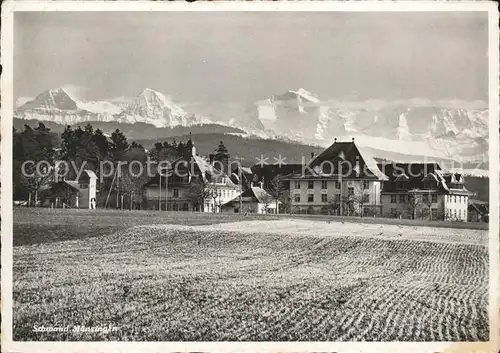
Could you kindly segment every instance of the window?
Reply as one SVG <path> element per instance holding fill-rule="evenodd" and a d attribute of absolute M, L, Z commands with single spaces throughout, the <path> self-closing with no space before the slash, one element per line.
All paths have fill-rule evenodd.
<path fill-rule="evenodd" d="M 300 202 L 301 201 L 300 196 L 300 194 L 296 194 L 294 197 L 294 201 L 296 202 Z"/>
<path fill-rule="evenodd" d="M 309 194 L 308 197 L 308 202 L 314 202 L 314 194 Z"/>
<path fill-rule="evenodd" d="M 179 190 L 174 188 L 173 191 L 173 197 L 175 198 L 179 197 Z"/>
<path fill-rule="evenodd" d="M 321 186 L 322 189 L 326 189 L 328 188 L 327 183 L 327 181 L 325 180 L 323 180 Z"/>
<path fill-rule="evenodd" d="M 312 181 L 308 181 L 308 189 L 314 189 L 314 181 L 310 180 Z"/>
<path fill-rule="evenodd" d="M 348 195 L 350 196 L 354 195 L 354 187 L 348 187 Z"/>
<path fill-rule="evenodd" d="M 341 187 L 341 183 L 339 181 L 335 181 L 335 187 L 336 189 L 340 189 Z"/>
<path fill-rule="evenodd" d="M 321 197 L 321 201 L 323 202 L 327 202 L 327 194 L 322 194 Z"/>
<path fill-rule="evenodd" d="M 295 181 L 295 189 L 300 189 L 300 181 Z"/>
<path fill-rule="evenodd" d="M 370 201 L 369 194 L 364 194 L 363 197 L 363 202 L 365 203 L 369 203 Z"/>
<path fill-rule="evenodd" d="M 369 181 L 363 181 L 363 189 L 369 189 Z"/>
<path fill-rule="evenodd" d="M 457 214 L 457 210 L 455 210 L 457 209 L 453 210 L 453 218 L 455 218 L 456 220 Z"/>
<path fill-rule="evenodd" d="M 423 197 L 423 202 L 425 203 L 429 202 L 429 196 L 428 194 L 424 194 Z"/>
<path fill-rule="evenodd" d="M 393 204 L 397 203 L 397 195 L 391 195 L 391 199 L 390 203 L 394 203 Z"/>
<path fill-rule="evenodd" d="M 437 210 L 436 208 L 432 208 L 431 211 L 431 218 L 432 220 L 436 220 L 437 218 Z"/>
<path fill-rule="evenodd" d="M 405 195 L 399 195 L 399 202 L 401 203 L 405 203 L 406 201 Z"/>
<path fill-rule="evenodd" d="M 432 202 L 435 203 L 437 202 L 437 195 L 435 194 L 430 195 L 432 196 Z"/>
<path fill-rule="evenodd" d="M 462 217 L 462 210 L 460 209 L 458 214 L 458 218 L 461 219 Z"/>
<path fill-rule="evenodd" d="M 454 195 L 453 198 L 453 202 L 456 203 L 457 202 L 456 197 L 456 195 Z"/>

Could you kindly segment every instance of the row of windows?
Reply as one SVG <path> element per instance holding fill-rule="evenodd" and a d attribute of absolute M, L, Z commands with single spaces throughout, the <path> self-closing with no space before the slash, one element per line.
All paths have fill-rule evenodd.
<path fill-rule="evenodd" d="M 324 180 L 322 181 L 321 182 L 321 189 L 328 189 L 328 181 Z M 307 188 L 310 189 L 314 189 L 314 182 L 315 181 L 311 180 L 307 182 Z M 301 187 L 301 182 L 299 181 L 295 181 L 294 188 L 296 189 L 300 189 Z M 363 189 L 369 189 L 369 181 L 363 181 Z M 335 189 L 340 189 L 341 185 L 339 181 L 334 181 L 335 185 Z"/>
<path fill-rule="evenodd" d="M 407 198 L 407 195 L 399 195 L 399 203 L 404 203 L 408 200 L 409 202 L 409 198 Z M 391 195 L 391 199 L 390 203 L 398 203 L 398 195 Z M 429 196 L 428 194 L 424 194 L 422 197 L 422 201 L 425 203 L 429 202 Z M 436 203 L 437 201 L 437 196 L 436 194 L 432 194 L 430 199 L 432 203 Z"/>
<path fill-rule="evenodd" d="M 449 218 L 454 219 L 465 219 L 466 217 L 466 210 L 463 210 L 463 212 L 460 208 L 459 210 L 455 209 L 451 210 L 452 209 L 447 209 L 446 212 L 446 216 L 449 220 Z"/>
<path fill-rule="evenodd" d="M 229 190 L 223 189 L 219 191 L 221 192 L 220 193 L 221 197 L 225 198 L 226 197 L 231 197 L 235 195 L 235 191 L 233 190 Z M 173 196 L 174 198 L 178 198 L 179 196 L 179 189 L 175 188 L 173 190 Z"/>
<path fill-rule="evenodd" d="M 454 203 L 466 203 L 467 201 L 467 200 L 466 196 L 454 195 L 447 195 L 446 197 L 446 201 L 449 203 L 453 202 Z"/>
<path fill-rule="evenodd" d="M 363 203 L 369 203 L 370 201 L 370 195 L 366 194 L 364 195 L 363 196 Z M 314 202 L 314 194 L 308 194 L 307 197 L 307 202 Z M 321 194 L 321 202 L 328 202 L 328 198 L 327 194 Z M 299 194 L 295 194 L 294 199 L 295 202 L 301 202 L 301 195 Z M 336 195 L 335 202 L 339 202 L 339 196 L 341 195 Z"/>

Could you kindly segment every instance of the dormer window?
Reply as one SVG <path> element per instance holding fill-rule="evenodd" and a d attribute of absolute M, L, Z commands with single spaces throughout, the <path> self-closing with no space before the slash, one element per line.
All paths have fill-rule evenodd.
<path fill-rule="evenodd" d="M 395 180 L 396 182 L 396 189 L 399 190 L 403 190 L 407 189 L 409 178 L 405 173 L 401 173 L 403 174 L 398 175 Z"/>
<path fill-rule="evenodd" d="M 422 180 L 424 183 L 424 189 L 432 189 L 436 187 L 437 185 L 438 180 L 436 176 L 432 173 L 430 173 L 426 175 Z"/>

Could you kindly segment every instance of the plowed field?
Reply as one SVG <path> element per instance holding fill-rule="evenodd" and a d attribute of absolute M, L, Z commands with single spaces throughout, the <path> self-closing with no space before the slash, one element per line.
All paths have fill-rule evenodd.
<path fill-rule="evenodd" d="M 368 224 L 284 220 L 260 220 L 209 225 L 160 225 L 134 226 L 89 238 L 14 247 L 14 340 L 54 340 L 229 341 L 367 341 L 466 341 L 488 340 L 487 290 L 488 272 L 487 231 L 475 230 Z M 32 332 L 34 326 L 113 326 L 119 329 L 108 333 L 74 332 Z"/>

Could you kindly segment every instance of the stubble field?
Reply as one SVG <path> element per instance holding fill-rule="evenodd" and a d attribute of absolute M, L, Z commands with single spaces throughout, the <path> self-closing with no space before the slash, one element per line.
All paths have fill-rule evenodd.
<path fill-rule="evenodd" d="M 192 222 L 185 218 L 149 216 L 132 220 L 123 215 L 105 216 L 87 226 L 73 213 L 55 215 L 44 212 L 15 218 L 14 237 L 23 235 L 22 245 L 14 246 L 14 340 L 247 341 L 467 341 L 488 340 L 488 269 L 487 230 L 438 228 L 295 219 L 241 219 L 223 216 L 192 216 Z M 103 327 L 112 326 L 119 329 L 108 333 L 72 332 L 33 332 L 33 325 L 62 327 L 71 326 Z M 40 228 L 51 241 L 27 241 L 25 237 Z M 84 236 L 85 230 L 95 232 L 91 237 Z M 50 232 L 51 228 L 58 229 L 58 237 Z"/>

